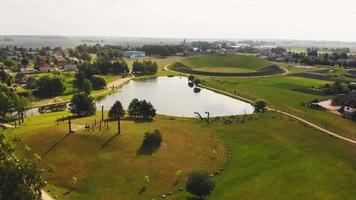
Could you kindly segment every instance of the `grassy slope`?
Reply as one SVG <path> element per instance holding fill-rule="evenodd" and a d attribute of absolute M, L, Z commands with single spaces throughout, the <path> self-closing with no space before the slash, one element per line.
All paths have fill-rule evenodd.
<path fill-rule="evenodd" d="M 275 76 L 277 77 L 259 78 L 248 79 L 228 78 L 221 79 L 217 78 L 205 78 L 206 82 L 205 83 L 206 85 L 227 91 L 231 93 L 235 91 L 240 95 L 254 100 L 261 98 L 267 100 L 269 105 L 295 114 L 313 122 L 325 128 L 335 131 L 339 134 L 355 139 L 356 137 L 356 124 L 353 122 L 331 113 L 307 108 L 302 105 L 302 104 L 310 101 L 316 98 L 321 99 L 328 97 L 294 91 L 293 89 L 309 87 L 313 86 L 317 87 L 328 82 L 317 80 L 297 77 L 281 76 Z"/>
<path fill-rule="evenodd" d="M 231 126 L 220 123 L 214 123 L 208 126 L 195 119 L 182 119 L 170 120 L 166 118 L 158 117 L 151 123 L 141 123 L 123 122 L 123 134 L 115 139 L 104 149 L 100 151 L 100 147 L 113 134 L 76 134 L 69 137 L 42 159 L 41 163 L 48 162 L 56 166 L 56 176 L 48 176 L 50 183 L 57 184 L 57 187 L 49 187 L 62 199 L 142 199 L 172 186 L 172 174 L 182 165 L 187 166 L 192 163 L 201 162 L 200 166 L 211 162 L 206 157 L 208 149 L 206 140 L 210 140 L 211 135 L 225 142 L 230 148 L 232 155 L 231 161 L 220 175 L 214 178 L 216 182 L 216 187 L 209 199 L 352 199 L 356 194 L 353 186 L 356 184 L 356 150 L 355 146 L 342 142 L 280 115 L 272 113 L 257 116 L 243 123 L 234 122 Z M 54 125 L 55 113 L 43 116 L 31 118 L 27 120 L 25 127 L 12 131 L 8 134 L 21 136 L 25 144 L 32 146 L 32 152 L 41 153 L 63 136 L 64 125 Z M 165 141 L 167 145 L 151 156 L 136 157 L 135 153 L 141 141 L 143 131 L 159 128 L 165 134 L 164 138 L 170 137 L 173 141 Z M 146 173 L 151 176 L 151 182 L 144 193 L 139 196 L 138 191 L 143 184 L 143 177 Z M 71 175 L 79 178 L 79 185 L 73 188 L 72 192 L 67 195 L 63 195 L 70 187 L 69 183 Z M 186 192 L 179 192 L 167 199 L 184 199 L 189 196 Z M 22 146 L 17 146 L 17 152 L 21 152 Z"/>
<path fill-rule="evenodd" d="M 181 63 L 187 66 L 192 68 L 211 67 L 224 67 L 243 68 L 253 70 L 258 70 L 266 67 L 271 65 L 271 63 L 266 60 L 258 58 L 259 57 L 248 55 L 228 55 L 224 56 L 220 55 L 204 55 L 200 56 L 192 57 L 185 59 L 181 60 Z"/>
<path fill-rule="evenodd" d="M 50 187 L 57 191 L 60 197 L 66 199 L 143 199 L 178 189 L 184 183 L 185 175 L 191 170 L 197 168 L 206 168 L 212 171 L 220 168 L 225 160 L 225 148 L 222 141 L 214 138 L 211 130 L 200 131 L 200 124 L 191 122 L 191 120 L 179 119 L 179 122 L 165 118 L 157 118 L 151 123 L 138 123 L 127 121 L 122 121 L 122 135 L 116 137 L 102 149 L 103 145 L 115 135 L 116 129 L 116 122 L 110 123 L 109 131 L 104 131 L 100 133 L 98 129 L 93 133 L 83 132 L 78 131 L 64 139 L 60 144 L 43 157 L 39 163 L 41 167 L 45 168 L 50 164 L 56 168 L 54 176 L 46 173 L 47 180 L 57 187 Z M 24 145 L 18 145 L 18 154 L 28 158 L 33 158 L 33 152 L 42 155 L 53 145 L 66 136 L 66 124 L 62 123 L 58 125 L 54 122 L 57 114 L 61 117 L 62 113 L 31 117 L 21 129 L 16 130 L 16 134 L 22 137 L 25 144 L 32 148 L 31 152 L 23 152 Z M 159 150 L 150 155 L 141 155 L 137 154 L 143 138 L 144 132 L 153 130 L 158 128 L 163 135 L 163 142 Z M 83 125 L 87 122 L 93 122 L 94 118 L 73 119 L 73 126 L 79 124 Z M 144 175 L 150 175 L 151 182 L 143 193 L 138 193 L 145 184 Z M 74 187 L 69 183 L 73 176 L 78 177 L 79 185 Z M 178 179 L 178 185 L 173 184 L 177 178 L 175 174 L 177 170 L 182 170 L 182 174 Z M 71 189 L 68 195 L 62 195 Z M 95 119 L 99 120 L 99 114 Z"/>

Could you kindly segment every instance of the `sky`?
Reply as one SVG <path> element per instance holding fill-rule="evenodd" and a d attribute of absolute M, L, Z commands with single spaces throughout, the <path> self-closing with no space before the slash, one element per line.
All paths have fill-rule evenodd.
<path fill-rule="evenodd" d="M 101 36 L 122 36 L 135 37 L 180 38 L 271 39 L 325 40 L 356 41 L 356 0 L 350 0 L 0 0 L 0 35 L 62 35 Z"/>

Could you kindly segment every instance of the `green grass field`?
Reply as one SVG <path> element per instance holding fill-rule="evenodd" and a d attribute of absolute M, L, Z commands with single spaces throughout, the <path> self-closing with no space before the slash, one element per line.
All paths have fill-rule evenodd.
<path fill-rule="evenodd" d="M 184 185 L 185 174 L 192 169 L 199 168 L 205 168 L 212 171 L 220 167 L 225 160 L 225 143 L 232 155 L 231 160 L 222 172 L 214 178 L 216 187 L 209 199 L 352 199 L 356 194 L 353 186 L 356 184 L 356 150 L 355 146 L 340 141 L 305 126 L 298 122 L 274 113 L 268 113 L 247 117 L 242 124 L 241 117 L 228 125 L 218 122 L 207 125 L 195 119 L 156 117 L 153 122 L 145 123 L 136 123 L 132 121 L 122 121 L 122 134 L 114 138 L 116 122 L 110 123 L 109 132 L 104 131 L 100 133 L 97 129 L 94 133 L 81 132 L 78 127 L 86 122 L 93 122 L 94 118 L 85 118 L 73 120 L 73 127 L 79 130 L 65 138 L 67 130 L 65 124 L 56 125 L 55 120 L 57 116 L 65 115 L 65 113 L 54 113 L 28 118 L 23 127 L 5 132 L 9 140 L 16 135 L 22 139 L 22 144 L 16 144 L 16 153 L 21 156 L 36 161 L 44 170 L 50 165 L 54 166 L 54 173 L 43 172 L 50 185 L 46 188 L 51 190 L 50 194 L 57 195 L 58 199 L 151 199 L 155 196 L 173 191 Z M 150 155 L 138 155 L 137 151 L 141 143 L 144 131 L 159 129 L 163 135 L 163 142 L 159 150 Z M 190 195 L 183 191 L 178 191 L 166 199 L 187 199 Z M 149 176 L 151 181 L 146 185 L 146 189 L 142 191 L 145 175 Z M 78 178 L 78 184 L 74 185 L 69 182 L 73 176 Z M 43 155 L 41 160 L 35 160 L 33 154 Z M 182 170 L 182 175 L 178 177 L 174 174 L 178 170 Z M 25 150 L 25 145 L 31 147 L 30 151 Z"/>
<path fill-rule="evenodd" d="M 206 55 L 196 56 L 184 59 L 180 61 L 182 64 L 186 66 L 194 69 L 195 68 L 208 68 L 210 67 L 215 68 L 219 67 L 230 68 L 240 68 L 257 71 L 257 70 L 270 66 L 271 64 L 269 61 L 262 59 L 252 55 L 218 55 L 212 54 L 210 55 Z"/>
<path fill-rule="evenodd" d="M 191 57 L 186 58 L 174 63 L 169 66 L 169 69 L 181 73 L 212 76 L 265 76 L 272 75 L 281 74 L 285 72 L 285 70 L 278 66 L 274 65 L 270 62 L 266 60 L 259 58 L 254 55 L 241 54 L 233 55 L 220 55 L 210 54 L 208 55 L 203 55 Z"/>
<path fill-rule="evenodd" d="M 274 76 L 276 77 L 254 78 L 250 79 L 236 78 L 204 78 L 205 82 L 205 85 L 223 90 L 233 94 L 236 90 L 236 93 L 242 96 L 253 100 L 264 99 L 268 102 L 269 106 L 283 110 L 297 115 L 327 129 L 332 130 L 339 134 L 346 136 L 350 138 L 356 139 L 356 124 L 350 120 L 345 119 L 340 116 L 324 111 L 307 108 L 302 104 L 309 102 L 314 99 L 319 99 L 319 100 L 331 98 L 331 97 L 301 92 L 297 91 L 298 89 L 314 87 L 318 87 L 329 82 L 318 80 L 313 79 L 289 76 Z"/>

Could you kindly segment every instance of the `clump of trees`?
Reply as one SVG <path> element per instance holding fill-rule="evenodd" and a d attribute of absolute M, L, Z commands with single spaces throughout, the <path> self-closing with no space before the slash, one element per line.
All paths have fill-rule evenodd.
<path fill-rule="evenodd" d="M 132 117 L 137 118 L 141 118 L 145 120 L 149 120 L 153 118 L 156 114 L 156 111 L 154 107 L 151 103 L 144 100 L 139 101 L 137 98 L 133 99 L 129 105 L 128 110 L 128 114 Z"/>
<path fill-rule="evenodd" d="M 148 56 L 155 55 L 156 55 L 164 57 L 178 53 L 184 52 L 184 51 L 186 48 L 182 45 L 145 45 L 141 48 L 136 50 L 141 50 L 145 52 Z"/>
<path fill-rule="evenodd" d="M 109 119 L 113 120 L 117 120 L 119 118 L 123 117 L 125 114 L 125 110 L 124 110 L 122 105 L 120 101 L 116 101 L 113 105 L 109 111 L 108 116 L 109 114 Z"/>
<path fill-rule="evenodd" d="M 51 97 L 61 95 L 65 91 L 65 87 L 63 82 L 60 77 L 53 76 L 49 75 L 47 75 L 39 78 L 36 82 L 37 87 L 37 91 L 35 92 L 36 96 L 43 97 Z"/>
<path fill-rule="evenodd" d="M 90 81 L 91 81 L 93 89 L 97 89 L 96 90 L 105 88 L 107 84 L 106 80 L 103 78 L 98 76 L 95 76 L 91 77 Z"/>
<path fill-rule="evenodd" d="M 137 60 L 135 60 L 132 67 L 132 73 L 136 75 L 140 75 L 155 74 L 157 73 L 158 67 L 156 62 L 152 62 L 151 60 L 145 60 L 141 62 Z"/>
<path fill-rule="evenodd" d="M 5 137 L 0 132 L 0 199 L 4 199 L 29 200 L 41 200 L 41 190 L 45 185 L 40 173 L 35 164 L 30 162 L 18 159 L 14 154 L 14 152 L 10 145 L 5 141 Z"/>
<path fill-rule="evenodd" d="M 186 190 L 190 193 L 199 197 L 200 199 L 204 197 L 209 195 L 213 190 L 215 186 L 215 184 L 211 177 L 210 177 L 208 172 L 204 170 L 196 170 L 198 171 L 193 171 L 188 174 L 188 178 L 186 182 Z"/>
<path fill-rule="evenodd" d="M 262 99 L 255 101 L 254 105 L 257 112 L 264 112 L 266 108 L 267 104 L 268 103 L 264 100 L 260 100 Z"/>
<path fill-rule="evenodd" d="M 17 95 L 15 91 L 4 84 L 0 84 L 0 119 L 3 120 L 7 120 L 7 118 L 15 112 L 16 112 L 20 115 L 21 114 L 27 109 L 28 105 L 28 100 L 24 97 Z"/>
<path fill-rule="evenodd" d="M 87 94 L 83 93 L 81 93 L 73 95 L 69 108 L 69 111 L 75 115 L 80 116 L 90 116 L 95 114 L 96 110 L 96 108 L 95 103 L 93 98 Z"/>
<path fill-rule="evenodd" d="M 104 89 L 102 88 L 106 87 L 107 83 L 105 79 L 101 77 L 92 75 L 90 73 L 88 78 L 84 71 L 80 71 L 75 74 L 75 79 L 73 82 L 73 86 L 78 89 L 83 91 L 89 95 L 92 90 L 93 89 L 97 90 L 99 89 Z"/>

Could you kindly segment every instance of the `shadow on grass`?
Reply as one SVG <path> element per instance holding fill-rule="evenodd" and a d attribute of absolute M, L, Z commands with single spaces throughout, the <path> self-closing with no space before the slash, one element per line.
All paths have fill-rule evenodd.
<path fill-rule="evenodd" d="M 201 197 L 194 196 L 190 196 L 185 199 L 187 200 L 202 200 L 205 198 Z"/>
<path fill-rule="evenodd" d="M 73 133 L 68 133 L 57 142 L 50 147 L 47 151 L 42 154 L 42 157 L 46 156 L 49 152 L 51 152 L 54 148 L 60 144 L 72 134 Z"/>
<path fill-rule="evenodd" d="M 139 191 L 139 193 L 140 195 L 146 191 L 146 186 L 143 186 Z"/>
<path fill-rule="evenodd" d="M 142 143 L 140 147 L 137 151 L 137 154 L 138 156 L 143 155 L 150 155 L 154 153 L 155 151 L 159 149 L 159 146 L 153 146 L 143 143 Z"/>
<path fill-rule="evenodd" d="M 121 134 L 118 133 L 116 134 L 107 141 L 101 146 L 101 149 L 103 149 L 113 140 L 118 136 Z"/>

